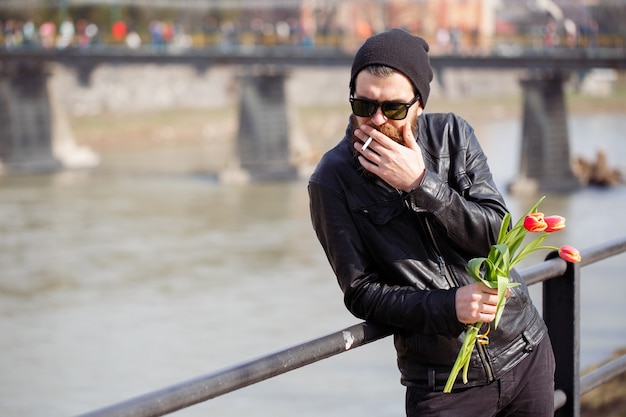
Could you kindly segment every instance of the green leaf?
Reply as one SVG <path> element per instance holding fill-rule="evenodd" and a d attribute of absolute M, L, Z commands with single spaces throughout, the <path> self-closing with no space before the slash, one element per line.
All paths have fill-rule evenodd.
<path fill-rule="evenodd" d="M 508 276 L 497 276 L 498 290 L 498 299 L 496 307 L 496 315 L 494 321 L 494 328 L 496 330 L 503 312 L 506 301 L 506 293 L 510 283 Z"/>
<path fill-rule="evenodd" d="M 466 269 L 469 274 L 473 277 L 478 280 L 482 280 L 482 276 L 481 272 L 483 263 L 487 261 L 488 258 L 480 257 L 478 258 L 473 258 L 469 260 Z"/>
<path fill-rule="evenodd" d="M 493 252 L 495 259 L 490 256 L 490 258 L 496 267 L 496 268 L 500 269 L 505 268 L 510 262 L 510 251 L 508 246 L 504 244 L 497 244 L 492 246 L 491 252 Z"/>
<path fill-rule="evenodd" d="M 519 253 L 516 255 L 511 263 L 511 267 L 515 266 L 533 252 L 537 250 L 543 248 L 539 245 L 541 245 L 545 239 L 550 235 L 545 233 L 536 238 L 521 249 Z"/>
<path fill-rule="evenodd" d="M 464 383 L 467 383 L 467 372 L 479 329 L 482 323 L 476 323 L 470 326 L 469 326 L 465 333 L 465 338 L 461 347 L 444 388 L 444 393 L 450 393 L 459 372 L 464 369 L 463 378 Z"/>
<path fill-rule="evenodd" d="M 507 233 L 509 224 L 511 219 L 511 215 L 507 212 L 504 217 L 501 225 L 499 233 L 497 242 L 502 242 L 504 239 Z"/>
<path fill-rule="evenodd" d="M 499 243 L 506 245 L 508 247 L 511 254 L 515 253 L 521 245 L 526 235 L 526 231 L 524 228 L 520 229 L 514 229 L 509 233 L 504 241 Z"/>

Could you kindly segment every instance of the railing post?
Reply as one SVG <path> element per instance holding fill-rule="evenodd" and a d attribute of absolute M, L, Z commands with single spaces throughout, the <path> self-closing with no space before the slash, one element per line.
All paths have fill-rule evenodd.
<path fill-rule="evenodd" d="M 580 417 L 580 268 L 580 264 L 568 263 L 566 270 L 562 276 L 544 281 L 543 286 L 543 314 L 552 342 L 556 361 L 555 390 L 560 390 L 565 393 L 567 400 L 564 405 L 555 412 L 555 417 Z"/>

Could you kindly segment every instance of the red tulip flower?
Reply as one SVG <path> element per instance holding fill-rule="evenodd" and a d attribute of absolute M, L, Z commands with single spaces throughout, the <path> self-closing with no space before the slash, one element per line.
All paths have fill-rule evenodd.
<path fill-rule="evenodd" d="M 578 250 L 570 245 L 564 245 L 559 248 L 558 253 L 560 258 L 568 262 L 575 263 L 580 262 L 582 258 Z"/>
<path fill-rule="evenodd" d="M 525 229 L 530 232 L 540 232 L 545 231 L 548 226 L 544 218 L 543 213 L 537 212 L 532 212 L 525 216 L 523 224 Z"/>
<path fill-rule="evenodd" d="M 547 227 L 544 232 L 550 233 L 554 232 L 559 231 L 565 228 L 565 218 L 557 215 L 551 215 L 553 216 L 548 216 L 544 217 L 544 221 L 546 222 L 547 226 Z"/>

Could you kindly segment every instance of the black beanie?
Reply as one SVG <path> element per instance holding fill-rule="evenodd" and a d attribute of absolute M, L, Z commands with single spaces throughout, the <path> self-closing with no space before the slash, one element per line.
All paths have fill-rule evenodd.
<path fill-rule="evenodd" d="M 400 29 L 392 29 L 368 38 L 355 55 L 352 66 L 350 84 L 350 91 L 354 90 L 356 77 L 361 70 L 370 65 L 383 65 L 394 69 L 402 73 L 411 81 L 421 98 L 421 106 L 425 107 L 430 91 L 430 83 L 433 78 L 433 73 L 428 55 L 429 45 L 425 40 Z"/>

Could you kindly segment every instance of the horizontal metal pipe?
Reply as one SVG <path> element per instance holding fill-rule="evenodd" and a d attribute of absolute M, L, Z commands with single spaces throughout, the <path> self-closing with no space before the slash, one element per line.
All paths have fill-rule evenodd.
<path fill-rule="evenodd" d="M 273 377 L 388 336 L 392 333 L 390 329 L 383 326 L 362 322 L 335 333 L 250 361 L 156 391 L 82 415 L 82 417 L 152 417 L 161 416 Z"/>
<path fill-rule="evenodd" d="M 581 395 L 586 393 L 611 380 L 619 375 L 626 373 L 626 355 L 622 355 L 622 356 L 603 365 L 591 372 L 585 375 L 581 379 L 581 385 L 580 387 Z"/>
<path fill-rule="evenodd" d="M 527 267 L 519 271 L 520 275 L 525 279 L 527 285 L 532 285 L 563 274 L 567 266 L 566 262 L 559 258 L 552 258 L 541 263 Z M 581 266 L 586 266 L 624 252 L 626 252 L 626 236 L 625 236 L 581 251 Z"/>
<path fill-rule="evenodd" d="M 559 258 L 553 258 L 540 263 L 526 268 L 520 271 L 520 274 L 528 285 L 532 285 L 547 280 L 547 279 L 563 275 L 565 272 L 568 264 L 563 260 Z"/>
<path fill-rule="evenodd" d="M 594 246 L 588 249 L 580 251 L 582 259 L 581 264 L 583 266 L 603 260 L 621 253 L 626 252 L 626 236 L 618 239 Z"/>

